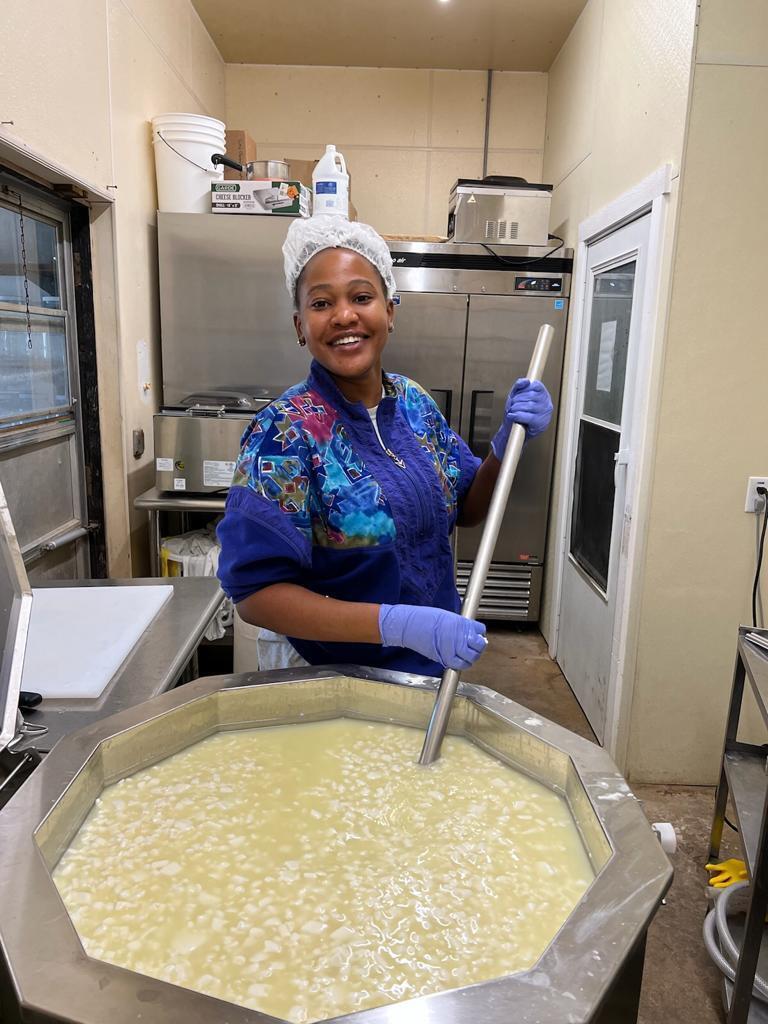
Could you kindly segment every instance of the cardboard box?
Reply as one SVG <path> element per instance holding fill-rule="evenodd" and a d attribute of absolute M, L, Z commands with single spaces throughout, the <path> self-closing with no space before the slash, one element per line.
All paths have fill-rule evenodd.
<path fill-rule="evenodd" d="M 291 159 L 288 161 L 289 167 L 290 177 L 301 182 L 310 189 L 312 188 L 312 175 L 314 168 L 318 162 L 317 160 L 295 160 Z"/>
<path fill-rule="evenodd" d="M 257 147 L 255 142 L 245 130 L 226 130 L 225 134 L 226 140 L 226 155 L 232 159 L 242 164 L 256 160 Z M 245 174 L 224 166 L 224 180 L 240 180 L 244 178 Z"/>
<path fill-rule="evenodd" d="M 265 179 L 260 180 L 229 182 L 213 182 L 211 186 L 211 212 L 219 214 L 254 214 L 261 215 L 278 214 L 310 216 L 311 210 L 311 191 L 298 181 L 272 181 Z"/>

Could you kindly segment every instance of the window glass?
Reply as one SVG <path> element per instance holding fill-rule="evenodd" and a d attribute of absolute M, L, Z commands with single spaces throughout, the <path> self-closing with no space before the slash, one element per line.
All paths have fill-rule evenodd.
<path fill-rule="evenodd" d="M 619 448 L 620 433 L 606 427 L 583 420 L 580 424 L 574 490 L 570 546 L 570 551 L 575 560 L 603 591 L 607 590 L 615 488 L 614 480 L 615 456 Z"/>
<path fill-rule="evenodd" d="M 54 309 L 61 308 L 58 259 L 58 241 L 56 228 L 25 211 L 23 221 L 27 276 L 30 305 Z M 25 304 L 24 273 L 21 238 L 21 220 L 18 210 L 0 205 L 0 301 Z"/>
<path fill-rule="evenodd" d="M 64 319 L 58 317 L 31 316 L 31 341 L 28 334 L 25 314 L 0 311 L 0 419 L 33 413 L 70 405 L 67 351 Z"/>
<path fill-rule="evenodd" d="M 584 414 L 617 425 L 621 423 L 628 345 L 636 266 L 635 261 L 596 275 L 594 281 L 584 401 Z"/>

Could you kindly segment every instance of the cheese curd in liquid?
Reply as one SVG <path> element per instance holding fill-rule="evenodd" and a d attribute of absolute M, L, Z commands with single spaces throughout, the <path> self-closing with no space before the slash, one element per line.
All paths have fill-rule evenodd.
<path fill-rule="evenodd" d="M 527 968 L 535 962 L 594 877 L 569 809 L 561 797 L 460 738 L 446 737 L 439 761 L 427 769 L 416 764 L 424 733 L 406 727 L 344 719 L 325 722 L 217 734 L 106 789 L 57 866 L 53 877 L 89 956 L 301 1024 L 494 978 Z"/>

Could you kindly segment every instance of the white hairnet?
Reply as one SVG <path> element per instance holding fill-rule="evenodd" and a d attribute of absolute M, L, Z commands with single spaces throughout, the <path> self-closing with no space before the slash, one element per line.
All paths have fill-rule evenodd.
<path fill-rule="evenodd" d="M 360 254 L 378 270 L 385 284 L 386 298 L 391 300 L 397 291 L 392 271 L 392 259 L 386 242 L 371 226 L 334 215 L 318 215 L 308 218 L 297 218 L 291 223 L 283 247 L 286 286 L 293 301 L 296 302 L 296 285 L 301 272 L 312 257 L 320 251 L 331 248 L 345 248 Z"/>

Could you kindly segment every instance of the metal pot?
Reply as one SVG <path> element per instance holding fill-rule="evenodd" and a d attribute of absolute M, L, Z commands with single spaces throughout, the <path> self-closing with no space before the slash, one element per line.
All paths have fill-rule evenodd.
<path fill-rule="evenodd" d="M 214 166 L 224 165 L 240 172 L 245 176 L 246 180 L 262 179 L 277 180 L 288 178 L 289 174 L 289 165 L 286 161 L 276 160 L 253 161 L 242 165 L 223 154 L 216 153 L 212 155 L 211 160 Z"/>
<path fill-rule="evenodd" d="M 130 1024 L 140 1018 L 144 1024 L 225 1019 L 232 1024 L 277 1024 L 276 1018 L 87 957 L 50 875 L 104 786 L 220 730 L 312 721 L 345 716 L 424 727 L 434 703 L 436 680 L 350 666 L 342 668 L 315 668 L 203 678 L 89 726 L 62 739 L 0 813 L 0 1004 L 8 1024 L 24 1021 Z M 533 968 L 490 981 L 357 1013 L 343 1019 L 355 1024 L 406 1024 L 415 1020 L 473 1024 L 568 1022 L 575 1024 L 628 1024 L 636 1020 L 646 930 L 671 880 L 671 867 L 628 787 L 605 751 L 484 687 L 460 682 L 448 729 L 560 793 L 568 803 L 597 876 Z"/>
<path fill-rule="evenodd" d="M 258 179 L 265 179 L 276 180 L 288 178 L 289 174 L 289 165 L 286 161 L 278 160 L 264 160 L 250 162 L 245 165 L 246 178 L 249 180 Z"/>

